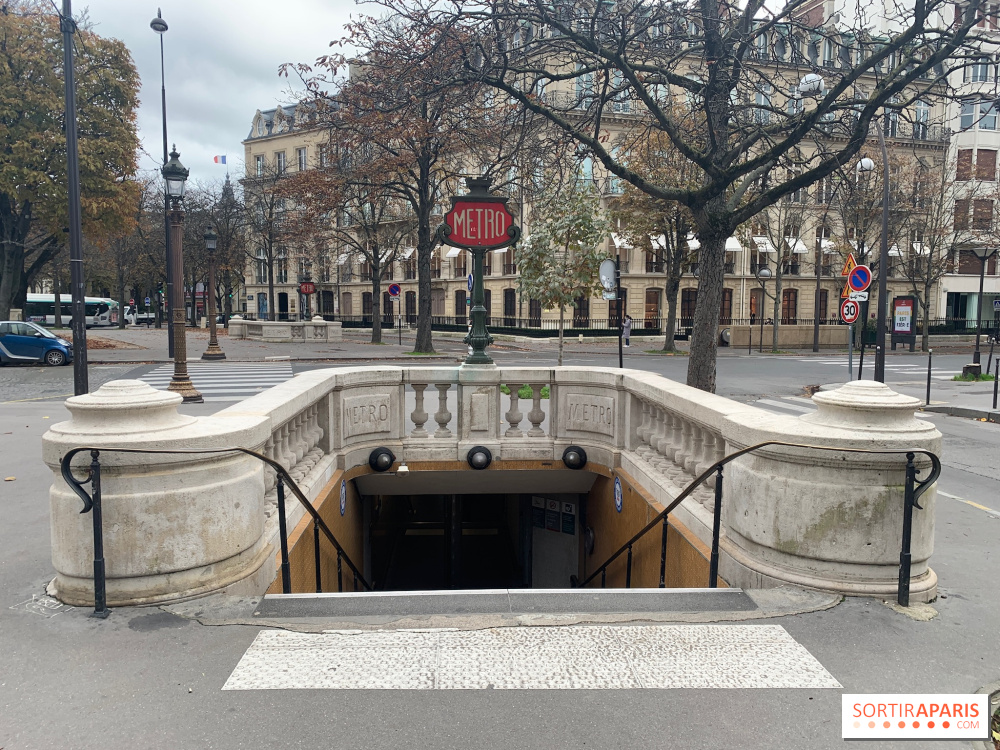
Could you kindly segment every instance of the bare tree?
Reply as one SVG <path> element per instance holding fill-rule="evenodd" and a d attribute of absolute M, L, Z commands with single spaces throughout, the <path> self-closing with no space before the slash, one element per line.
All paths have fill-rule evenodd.
<path fill-rule="evenodd" d="M 742 224 L 793 191 L 806 187 L 851 161 L 865 143 L 871 125 L 884 113 L 922 125 L 913 137 L 926 136 L 925 105 L 940 96 L 948 70 L 969 64 L 972 30 L 986 11 L 984 0 L 972 0 L 953 23 L 953 5 L 945 0 L 923 0 L 883 21 L 886 28 L 872 28 L 865 17 L 852 28 L 824 17 L 824 5 L 807 0 L 790 0 L 778 8 L 765 7 L 764 0 L 672 2 L 635 0 L 613 3 L 586 0 L 572 4 L 545 0 L 456 0 L 447 6 L 430 0 L 380 0 L 383 4 L 438 37 L 445 26 L 464 45 L 462 80 L 491 86 L 573 137 L 612 173 L 654 197 L 687 205 L 701 245 L 698 301 L 687 381 L 690 385 L 713 391 L 726 240 Z M 660 132 L 699 172 L 695 188 L 664 184 L 601 141 L 605 123 L 627 111 L 633 133 Z M 680 125 L 697 112 L 694 129 Z M 413 49 L 408 56 L 417 61 L 422 52 Z"/>
<path fill-rule="evenodd" d="M 241 179 L 244 198 L 244 210 L 243 223 L 249 241 L 245 247 L 249 259 L 256 264 L 262 262 L 266 265 L 268 290 L 267 320 L 275 320 L 276 297 L 274 289 L 275 279 L 275 263 L 280 258 L 287 259 L 287 246 L 284 241 L 288 228 L 287 221 L 285 175 L 276 164 L 264 159 L 259 163 L 258 172 Z"/>

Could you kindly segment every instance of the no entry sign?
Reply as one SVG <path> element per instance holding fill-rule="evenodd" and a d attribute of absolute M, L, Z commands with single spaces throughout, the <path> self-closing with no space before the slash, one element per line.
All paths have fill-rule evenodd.
<path fill-rule="evenodd" d="M 842 302 L 840 310 L 841 317 L 843 321 L 850 324 L 855 322 L 858 318 L 860 310 L 859 304 L 853 300 L 847 299 Z"/>

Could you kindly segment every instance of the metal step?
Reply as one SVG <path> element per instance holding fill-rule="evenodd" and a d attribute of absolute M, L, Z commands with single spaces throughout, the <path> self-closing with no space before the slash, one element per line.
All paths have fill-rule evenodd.
<path fill-rule="evenodd" d="M 392 616 L 408 615 L 525 614 L 544 613 L 563 614 L 686 613 L 711 612 L 750 612 L 758 609 L 757 605 L 742 589 L 653 588 L 649 589 L 524 589 L 454 590 L 267 595 L 260 601 L 254 612 L 254 617 L 263 619 Z"/>

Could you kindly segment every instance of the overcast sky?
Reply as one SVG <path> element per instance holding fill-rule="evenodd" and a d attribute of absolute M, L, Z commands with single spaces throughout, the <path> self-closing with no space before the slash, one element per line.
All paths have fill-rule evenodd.
<path fill-rule="evenodd" d="M 228 169 L 234 177 L 242 173 L 242 140 L 248 135 L 254 112 L 292 101 L 289 91 L 295 80 L 278 77 L 278 66 L 285 62 L 311 62 L 330 51 L 329 42 L 344 35 L 343 26 L 352 14 L 375 13 L 371 6 L 360 8 L 351 0 L 175 0 L 169 3 L 159 0 L 168 29 L 164 38 L 168 141 L 177 145 L 183 164 L 191 170 L 191 180 L 208 181 L 225 176 L 227 167 L 213 164 L 213 155 L 228 155 Z M 142 80 L 138 124 L 144 152 L 139 156 L 141 170 L 158 169 L 162 162 L 161 83 L 158 35 L 148 25 L 157 13 L 158 3 L 144 0 L 77 0 L 73 4 L 74 15 L 86 9 L 98 34 L 120 39 L 129 47 Z"/>

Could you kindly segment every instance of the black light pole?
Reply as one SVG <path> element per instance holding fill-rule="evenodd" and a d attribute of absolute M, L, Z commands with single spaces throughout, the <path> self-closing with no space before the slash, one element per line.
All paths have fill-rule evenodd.
<path fill-rule="evenodd" d="M 170 199 L 165 189 L 164 198 L 165 261 L 166 265 L 166 308 L 167 318 L 170 322 L 167 327 L 168 331 L 168 356 L 173 359 L 174 353 L 173 297 L 174 278 L 173 277 L 172 248 L 170 236 Z M 150 26 L 154 32 L 158 34 L 160 39 L 161 65 L 161 101 L 162 123 L 162 149 L 163 159 L 162 166 L 166 166 L 168 162 L 168 151 L 166 109 L 164 53 L 163 36 L 168 29 L 168 25 L 162 18 L 161 12 L 158 7 L 157 17 L 151 21 Z"/>
<path fill-rule="evenodd" d="M 981 268 L 979 288 L 979 293 L 977 303 L 977 324 L 975 346 L 973 357 L 973 364 L 981 366 L 980 345 L 982 310 L 982 304 L 984 288 L 984 280 L 987 261 L 998 252 L 996 247 L 976 246 L 971 250 L 978 257 L 981 263 Z"/>
<path fill-rule="evenodd" d="M 616 251 L 615 268 L 616 298 L 616 321 L 618 329 L 618 350 L 619 368 L 623 370 L 623 326 L 624 314 L 622 300 L 621 273 L 620 262 L 620 255 Z"/>
<path fill-rule="evenodd" d="M 883 128 L 877 126 L 877 132 L 879 139 L 883 165 L 883 183 L 881 231 L 878 289 L 876 337 L 876 353 L 874 375 L 874 381 L 885 383 L 885 341 L 887 329 L 887 282 L 889 271 L 888 238 L 888 224 L 890 193 L 889 181 L 890 175 L 888 157 Z"/>
<path fill-rule="evenodd" d="M 81 211 L 74 70 L 72 45 L 76 26 L 72 17 L 71 0 L 63 0 L 60 22 L 64 45 L 65 95 L 65 126 L 67 157 L 68 189 L 68 220 L 70 256 L 74 382 L 74 395 L 81 395 L 89 392 L 86 340 L 84 279 L 83 272 Z M 56 316 L 61 319 L 61 309 Z"/>

